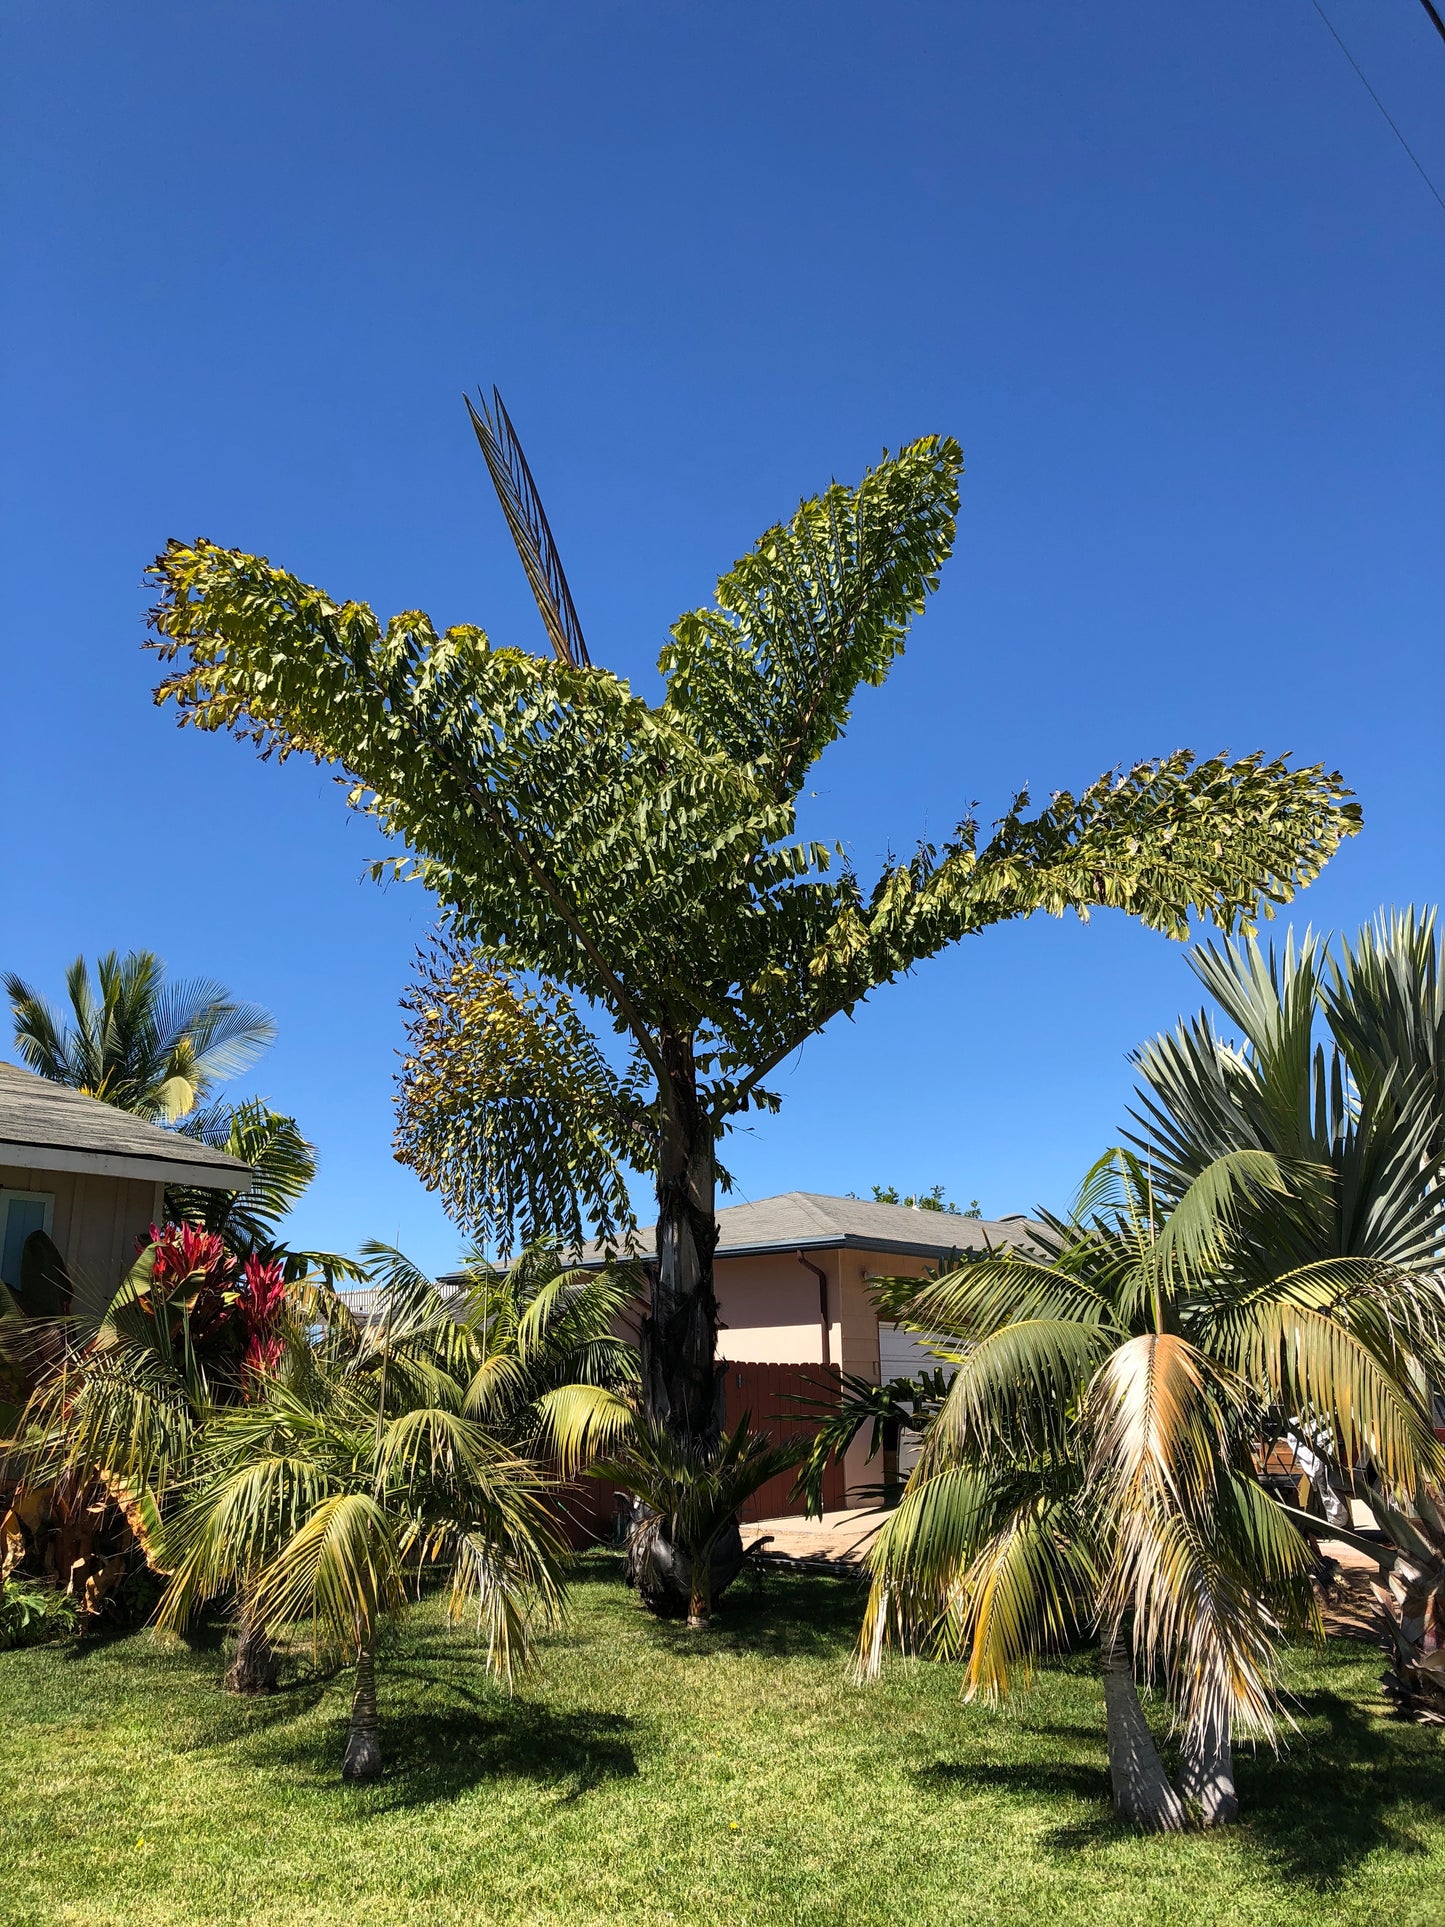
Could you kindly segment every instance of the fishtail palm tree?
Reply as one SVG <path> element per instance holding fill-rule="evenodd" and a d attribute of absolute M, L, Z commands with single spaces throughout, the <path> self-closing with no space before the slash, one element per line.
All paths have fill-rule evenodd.
<path fill-rule="evenodd" d="M 682 1437 L 717 1439 L 722 1409 L 714 1279 L 718 1140 L 747 1112 L 777 1107 L 770 1077 L 805 1041 L 891 980 L 961 939 L 1031 913 L 1115 907 L 1175 936 L 1197 915 L 1227 925 L 1293 895 L 1359 825 L 1338 775 L 1260 757 L 1195 759 L 1185 751 L 1110 773 L 1037 811 L 1021 793 L 989 834 L 967 817 L 940 849 L 926 845 L 865 883 L 825 845 L 798 839 L 796 810 L 813 764 L 844 731 L 859 688 L 884 682 L 953 547 L 962 453 L 951 440 L 930 435 L 885 458 L 854 487 L 836 483 L 773 529 L 719 581 L 714 601 L 679 618 L 659 658 L 666 694 L 654 706 L 605 669 L 540 659 L 463 624 L 440 634 L 419 610 L 382 622 L 363 603 L 336 600 L 264 559 L 206 542 L 172 543 L 155 560 L 157 645 L 171 666 L 158 692 L 187 724 L 232 732 L 268 753 L 309 755 L 346 775 L 350 800 L 404 847 L 400 868 L 436 894 L 447 939 L 415 988 L 397 1150 L 471 1227 L 497 1239 L 580 1241 L 588 1224 L 615 1240 L 630 1226 L 626 1171 L 648 1172 L 657 1192 L 657 1259 L 641 1346 L 646 1409 Z M 619 1074 L 587 1019 L 588 1012 L 626 1038 L 631 1059 Z"/>

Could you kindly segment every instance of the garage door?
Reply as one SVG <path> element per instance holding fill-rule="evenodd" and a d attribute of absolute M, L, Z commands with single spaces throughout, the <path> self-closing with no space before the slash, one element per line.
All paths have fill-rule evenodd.
<path fill-rule="evenodd" d="M 939 1358 L 918 1336 L 895 1325 L 879 1321 L 879 1342 L 880 1378 L 884 1383 L 899 1377 L 914 1378 L 940 1370 L 951 1380 L 957 1366 Z M 898 1470 L 901 1477 L 907 1477 L 918 1457 L 919 1434 L 905 1429 L 900 1431 L 898 1451 Z"/>

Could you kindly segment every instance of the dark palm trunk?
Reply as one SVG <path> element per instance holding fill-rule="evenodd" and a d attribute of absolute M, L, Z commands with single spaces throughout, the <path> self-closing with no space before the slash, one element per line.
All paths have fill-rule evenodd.
<path fill-rule="evenodd" d="M 1179 1791 L 1197 1809 L 1205 1826 L 1231 1823 L 1238 1818 L 1239 1805 L 1235 1787 L 1232 1747 L 1232 1721 L 1228 1707 L 1219 1705 L 1212 1708 L 1207 1718 L 1197 1730 L 1192 1725 L 1185 1735 Z"/>
<path fill-rule="evenodd" d="M 661 1041 L 673 1088 L 659 1152 L 657 1243 L 651 1312 L 642 1330 L 643 1388 L 648 1412 L 675 1432 L 711 1444 L 720 1435 L 723 1412 L 721 1374 L 716 1358 L 718 1311 L 713 1278 L 713 1257 L 717 1242 L 714 1128 L 698 1103 L 691 1039 L 664 1035 Z"/>
<path fill-rule="evenodd" d="M 670 1081 L 658 1158 L 656 1256 L 650 1315 L 644 1319 L 641 1334 L 642 1388 L 646 1412 L 681 1437 L 711 1446 L 720 1438 L 724 1419 L 723 1369 L 717 1361 L 718 1310 L 712 1264 L 717 1243 L 715 1131 L 698 1100 L 692 1038 L 664 1032 L 660 1042 Z M 638 1567 L 637 1580 L 643 1601 L 660 1616 L 699 1618 L 690 1547 L 674 1546 L 664 1524 L 648 1542 L 648 1558 Z M 707 1591 L 710 1605 L 740 1571 L 745 1556 L 736 1522 L 717 1541 L 710 1552 Z"/>
<path fill-rule="evenodd" d="M 359 1646 L 355 1667 L 353 1699 L 342 1770 L 343 1778 L 348 1781 L 366 1781 L 379 1777 L 382 1768 L 376 1698 L 374 1638 L 369 1638 Z"/>
<path fill-rule="evenodd" d="M 225 1681 L 227 1691 L 243 1695 L 267 1694 L 276 1690 L 280 1666 L 280 1658 L 269 1639 L 266 1627 L 257 1615 L 249 1598 L 243 1593 L 240 1603 L 236 1651 Z"/>
<path fill-rule="evenodd" d="M 1101 1646 L 1100 1663 L 1105 1695 L 1108 1754 L 1115 1812 L 1118 1817 L 1146 1831 L 1181 1831 L 1186 1821 L 1183 1803 L 1166 1775 L 1140 1703 L 1128 1652 L 1122 1633 L 1105 1631 Z"/>

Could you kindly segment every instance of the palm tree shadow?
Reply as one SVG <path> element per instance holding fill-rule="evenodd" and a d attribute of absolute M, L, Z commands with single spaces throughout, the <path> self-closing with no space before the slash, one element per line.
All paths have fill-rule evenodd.
<path fill-rule="evenodd" d="M 1417 1856 L 1431 1850 L 1423 1829 L 1445 1819 L 1445 1752 L 1434 1729 L 1382 1718 L 1329 1689 L 1297 1695 L 1291 1707 L 1300 1729 L 1286 1752 L 1240 1750 L 1235 1761 L 1243 1820 L 1230 1834 L 1247 1855 L 1263 1858 L 1278 1881 L 1319 1895 L 1333 1891 L 1379 1851 Z M 1097 1761 L 941 1760 L 915 1771 L 917 1783 L 940 1791 L 1009 1788 L 1051 1806 L 1084 1802 L 1093 1809 L 1048 1830 L 1042 1844 L 1059 1854 L 1085 1853 L 1132 1831 L 1112 1816 L 1102 1721 L 1095 1737 Z M 1058 1729 L 1030 1723 L 1029 1732 L 1047 1736 Z"/>
<path fill-rule="evenodd" d="M 403 1657 L 383 1658 L 378 1670 L 383 1777 L 368 1793 L 369 1812 L 400 1810 L 451 1801 L 482 1782 L 524 1779 L 550 1790 L 558 1804 L 572 1803 L 608 1780 L 635 1776 L 638 1768 L 632 1739 L 639 1722 L 624 1715 L 585 1708 L 557 1711 L 519 1696 L 511 1697 L 479 1677 L 475 1656 L 441 1638 L 412 1646 Z M 347 1718 L 346 1695 L 336 1695 L 334 1718 L 302 1724 L 298 1716 L 319 1704 L 325 1685 L 313 1680 L 303 1692 L 278 1694 L 247 1715 L 239 1734 L 233 1717 L 229 1738 L 263 1735 L 267 1762 L 296 1771 L 320 1785 L 338 1786 Z"/>
<path fill-rule="evenodd" d="M 1333 1691 L 1321 1690 L 1299 1696 L 1293 1707 L 1303 1732 L 1284 1754 L 1243 1753 L 1237 1762 L 1237 1777 L 1245 1823 L 1242 1830 L 1284 1880 L 1318 1891 L 1332 1890 L 1366 1859 L 1381 1850 L 1416 1855 L 1430 1850 L 1417 1825 L 1445 1818 L 1445 1758 L 1434 1729 L 1374 1716 Z"/>
<path fill-rule="evenodd" d="M 331 1677 L 311 1675 L 269 1694 L 241 1697 L 216 1689 L 217 1706 L 213 1716 L 196 1727 L 192 1738 L 176 1744 L 177 1753 L 197 1752 L 242 1744 L 256 1736 L 288 1726 L 314 1710 L 325 1697 Z"/>
<path fill-rule="evenodd" d="M 652 1636 L 677 1659 L 723 1652 L 754 1654 L 773 1659 L 802 1658 L 847 1659 L 856 1638 L 861 1611 L 858 1585 L 827 1575 L 788 1578 L 784 1587 L 772 1583 L 772 1576 L 747 1568 L 715 1604 L 712 1622 L 706 1633 L 689 1632 L 679 1620 L 652 1619 Z"/>
<path fill-rule="evenodd" d="M 387 1769 L 372 1805 L 375 1811 L 403 1810 L 452 1800 L 481 1782 L 524 1779 L 551 1790 L 555 1804 L 572 1804 L 606 1781 L 634 1777 L 639 1769 L 630 1735 L 636 1723 L 625 1715 L 578 1708 L 559 1714 L 540 1704 L 515 1700 L 485 1712 L 459 1709 L 449 1714 L 408 1713 L 386 1721 L 381 1734 Z"/>
<path fill-rule="evenodd" d="M 1065 1801 L 1108 1802 L 1110 1795 L 1108 1772 L 1102 1761 L 1098 1764 L 1060 1760 L 1030 1762 L 985 1760 L 955 1761 L 943 1759 L 913 1770 L 911 1776 L 919 1786 L 933 1790 L 966 1792 L 1005 1789 L 1035 1797 L 1052 1805 Z M 1073 1835 L 1073 1826 L 1058 1830 L 1060 1834 Z"/>

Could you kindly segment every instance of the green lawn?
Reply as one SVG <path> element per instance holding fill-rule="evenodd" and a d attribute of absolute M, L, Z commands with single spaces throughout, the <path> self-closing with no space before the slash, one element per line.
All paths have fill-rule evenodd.
<path fill-rule="evenodd" d="M 1299 1730 L 1286 1757 L 1244 1758 L 1239 1774 L 1247 1821 L 1220 1836 L 1160 1842 L 1123 1833 L 1108 1817 L 1099 1695 L 1086 1659 L 1051 1666 L 1021 1712 L 964 1707 L 949 1670 L 911 1663 L 873 1689 L 849 1685 L 844 1665 L 860 1597 L 834 1580 L 773 1577 L 743 1581 L 711 1634 L 699 1639 L 645 1618 L 600 1556 L 579 1575 L 571 1624 L 513 1700 L 496 1692 L 428 1608 L 387 1654 L 382 1701 L 388 1777 L 368 1790 L 344 1789 L 337 1779 L 346 1683 L 314 1680 L 266 1702 L 242 1704 L 219 1691 L 220 1648 L 135 1636 L 103 1646 L 0 1653 L 0 1917 L 4 1922 L 493 1923 L 890 1923 L 1199 1923 L 1445 1923 L 1445 1749 L 1438 1734 L 1379 1717 L 1374 1652 L 1341 1642 L 1294 1662 Z"/>

